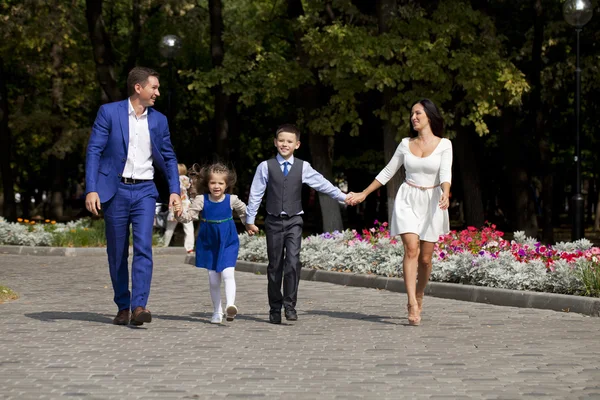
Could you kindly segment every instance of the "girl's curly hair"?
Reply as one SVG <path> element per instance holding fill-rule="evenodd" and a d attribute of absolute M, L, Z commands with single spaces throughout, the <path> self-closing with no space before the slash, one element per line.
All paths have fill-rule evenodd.
<path fill-rule="evenodd" d="M 199 194 L 209 193 L 208 183 L 212 174 L 225 174 L 226 188 L 225 192 L 231 194 L 234 187 L 237 181 L 237 176 L 235 170 L 220 162 L 216 162 L 208 165 L 201 166 L 198 164 L 194 164 L 190 169 L 188 175 L 191 181 L 190 194 L 191 199 Z"/>

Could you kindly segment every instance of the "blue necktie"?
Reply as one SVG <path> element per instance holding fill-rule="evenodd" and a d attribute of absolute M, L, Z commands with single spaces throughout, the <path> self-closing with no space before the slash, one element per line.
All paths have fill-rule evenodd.
<path fill-rule="evenodd" d="M 286 161 L 283 163 L 284 167 L 283 172 L 284 176 L 287 176 L 289 172 L 288 166 L 290 163 Z"/>

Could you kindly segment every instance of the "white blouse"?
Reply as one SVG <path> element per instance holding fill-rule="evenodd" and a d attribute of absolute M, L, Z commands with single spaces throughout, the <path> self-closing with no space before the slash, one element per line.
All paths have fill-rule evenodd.
<path fill-rule="evenodd" d="M 452 174 L 451 170 L 453 157 L 451 141 L 443 137 L 440 142 L 431 154 L 426 157 L 418 157 L 412 154 L 409 147 L 409 142 L 410 138 L 404 138 L 397 148 L 392 158 L 384 169 L 377 175 L 375 179 L 384 185 L 394 176 L 400 167 L 404 164 L 406 171 L 406 181 L 412 184 L 425 187 L 430 187 L 437 186 L 445 182 L 451 183 Z"/>

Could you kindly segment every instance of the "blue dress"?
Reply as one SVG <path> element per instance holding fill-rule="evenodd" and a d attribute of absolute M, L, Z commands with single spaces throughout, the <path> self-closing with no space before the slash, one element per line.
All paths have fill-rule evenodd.
<path fill-rule="evenodd" d="M 202 212 L 202 216 L 196 246 L 196 259 L 195 266 L 221 272 L 226 268 L 235 266 L 237 260 L 239 248 L 239 242 L 237 230 L 234 222 L 232 213 L 230 195 L 226 193 L 224 201 L 218 202 L 212 202 L 209 198 L 208 194 L 204 194 L 204 206 Z"/>

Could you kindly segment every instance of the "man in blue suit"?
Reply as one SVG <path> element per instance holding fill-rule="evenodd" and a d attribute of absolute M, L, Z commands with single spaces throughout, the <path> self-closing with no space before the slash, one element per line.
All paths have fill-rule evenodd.
<path fill-rule="evenodd" d="M 159 74 L 149 68 L 137 67 L 130 71 L 127 80 L 129 96 L 127 100 L 105 104 L 100 108 L 93 126 L 87 149 L 86 162 L 86 208 L 95 215 L 103 208 L 106 231 L 108 262 L 114 293 L 114 300 L 120 310 L 112 322 L 117 325 L 140 325 L 151 322 L 151 313 L 146 307 L 150 290 L 153 266 L 152 253 L 152 239 L 155 204 L 159 194 L 154 182 L 155 168 L 159 169 L 168 181 L 170 194 L 169 205 L 175 208 L 181 204 L 177 162 L 171 142 L 167 119 L 163 114 L 151 108 L 159 94 Z M 130 225 L 132 226 L 133 240 L 132 285 L 130 293 L 128 262 Z"/>

